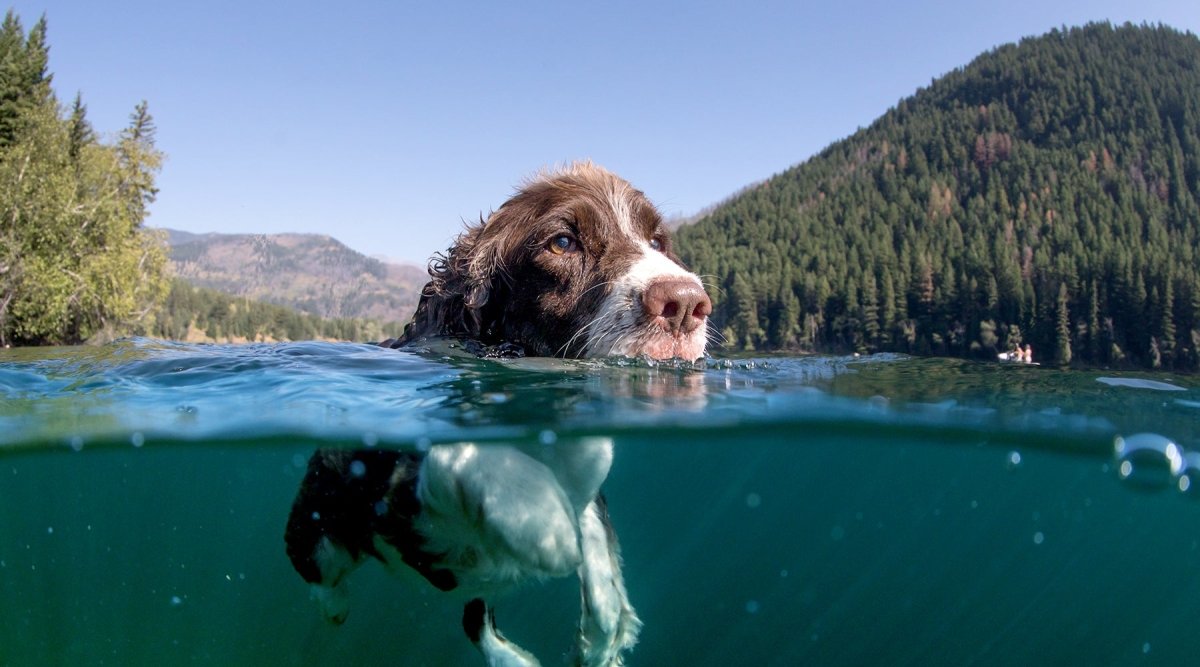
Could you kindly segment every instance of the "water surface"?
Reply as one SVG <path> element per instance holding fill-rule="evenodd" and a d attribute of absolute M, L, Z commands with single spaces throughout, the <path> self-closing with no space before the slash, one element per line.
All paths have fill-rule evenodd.
<path fill-rule="evenodd" d="M 630 665 L 1071 664 L 1189 664 L 1196 654 L 1193 628 L 1200 617 L 1200 488 L 1191 479 L 1200 462 L 1200 380 L 1164 374 L 1064 371 L 1028 366 L 886 356 L 859 359 L 819 357 L 711 360 L 701 368 L 630 361 L 479 360 L 445 344 L 416 353 L 345 344 L 204 346 L 131 339 L 100 348 L 0 350 L 0 665 L 311 665 L 326 664 L 481 665 L 459 628 L 460 605 L 427 587 L 405 585 L 370 562 L 352 578 L 350 618 L 342 628 L 326 625 L 283 552 L 282 530 L 308 455 L 322 446 L 424 448 L 440 443 L 529 441 L 564 448 L 578 435 L 614 436 L 617 455 L 605 489 L 622 546 L 629 594 L 646 624 Z M 578 617 L 577 583 L 566 578 L 528 587 L 496 601 L 499 627 L 548 665 L 561 664 Z"/>

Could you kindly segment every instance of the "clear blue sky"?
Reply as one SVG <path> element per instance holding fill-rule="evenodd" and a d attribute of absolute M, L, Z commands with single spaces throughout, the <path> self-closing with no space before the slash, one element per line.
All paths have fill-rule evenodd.
<path fill-rule="evenodd" d="M 50 66 L 61 101 L 81 90 L 94 126 L 108 137 L 121 130 L 135 104 L 145 98 L 158 124 L 158 146 L 168 154 L 149 224 L 198 232 L 309 232 L 330 234 L 361 252 L 424 264 L 431 253 L 445 248 L 463 224 L 500 205 L 522 178 L 547 165 L 588 157 L 630 179 L 668 214 L 690 214 L 806 158 L 868 123 L 919 87 L 998 44 L 1093 20 L 1159 22 L 1200 34 L 1200 3 L 1195 0 L 950 1 L 696 2 L 669 3 L 381 2 L 119 2 L 34 0 L 13 4 L 28 29 L 44 12 L 49 20 Z"/>

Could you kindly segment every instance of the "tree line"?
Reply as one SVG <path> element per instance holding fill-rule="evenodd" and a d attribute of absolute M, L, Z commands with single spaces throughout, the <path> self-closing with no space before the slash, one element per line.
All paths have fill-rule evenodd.
<path fill-rule="evenodd" d="M 742 193 L 677 234 L 682 257 L 715 288 L 713 321 L 731 350 L 896 351 L 924 354 L 989 357 L 1031 343 L 1037 361 L 1198 370 L 1200 359 L 1200 43 L 1195 36 L 1161 26 L 1089 24 L 994 49 L 900 102 L 874 123 L 802 163 Z"/>
<path fill-rule="evenodd" d="M 145 331 L 146 335 L 167 339 L 201 342 L 291 341 L 320 339 L 365 342 L 379 341 L 402 330 L 404 325 L 397 323 L 386 324 L 372 319 L 352 318 L 324 318 L 287 307 L 232 295 L 206 288 L 195 286 L 182 279 L 176 278 L 171 281 L 170 290 L 152 325 Z"/>

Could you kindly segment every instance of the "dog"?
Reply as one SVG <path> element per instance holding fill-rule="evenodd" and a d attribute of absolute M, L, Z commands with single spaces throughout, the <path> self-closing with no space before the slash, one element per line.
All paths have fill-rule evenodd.
<path fill-rule="evenodd" d="M 619 667 L 642 627 L 625 589 L 617 541 L 600 488 L 612 464 L 613 444 L 609 438 L 586 438 L 572 442 L 501 445 L 437 444 L 422 452 L 323 449 L 311 457 L 284 534 L 289 558 L 330 621 L 341 624 L 348 614 L 345 577 L 369 557 L 392 568 L 413 570 L 436 589 L 464 595 L 463 629 L 490 667 L 530 667 L 540 662 L 501 634 L 485 598 L 525 581 L 577 574 L 581 585 L 581 616 L 572 658 L 574 666 Z M 389 347 L 413 346 L 430 337 L 450 337 L 522 355 L 581 358 L 620 356 L 694 360 L 704 356 L 711 303 L 699 278 L 686 269 L 672 250 L 670 235 L 655 207 L 625 180 L 587 161 L 537 176 L 480 224 L 468 228 L 445 254 L 434 258 L 417 310 L 400 338 L 380 343 Z"/>
<path fill-rule="evenodd" d="M 671 236 L 656 208 L 625 180 L 587 161 L 534 178 L 484 221 L 461 234 L 449 251 L 430 262 L 430 281 L 424 288 L 414 316 L 401 337 L 380 344 L 399 348 L 427 336 L 447 336 L 478 341 L 486 345 L 519 345 L 527 355 L 570 358 L 619 356 L 695 360 L 703 356 L 707 341 L 707 318 L 713 307 L 699 278 L 687 270 L 673 251 Z"/>

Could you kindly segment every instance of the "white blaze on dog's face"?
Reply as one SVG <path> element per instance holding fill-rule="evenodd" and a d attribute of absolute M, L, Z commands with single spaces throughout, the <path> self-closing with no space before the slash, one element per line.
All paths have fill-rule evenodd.
<path fill-rule="evenodd" d="M 466 242 L 482 265 L 495 265 L 499 279 L 488 281 L 486 304 L 480 310 L 480 338 L 518 342 L 534 355 L 589 357 L 622 356 L 693 360 L 704 356 L 707 339 L 707 318 L 713 308 L 699 278 L 684 267 L 672 250 L 670 235 L 655 207 L 626 181 L 588 162 L 535 178 L 492 215 Z"/>
<path fill-rule="evenodd" d="M 628 203 L 633 194 L 627 183 L 612 194 L 612 208 L 620 230 L 637 252 L 629 268 L 616 278 L 601 305 L 596 324 L 588 329 L 586 356 L 648 356 L 654 359 L 700 359 L 704 354 L 708 331 L 708 315 L 713 309 L 699 277 L 685 269 L 671 251 L 661 219 L 656 224 L 656 233 L 646 240 L 640 232 L 645 226 L 637 226 L 632 219 L 634 215 Z"/>

